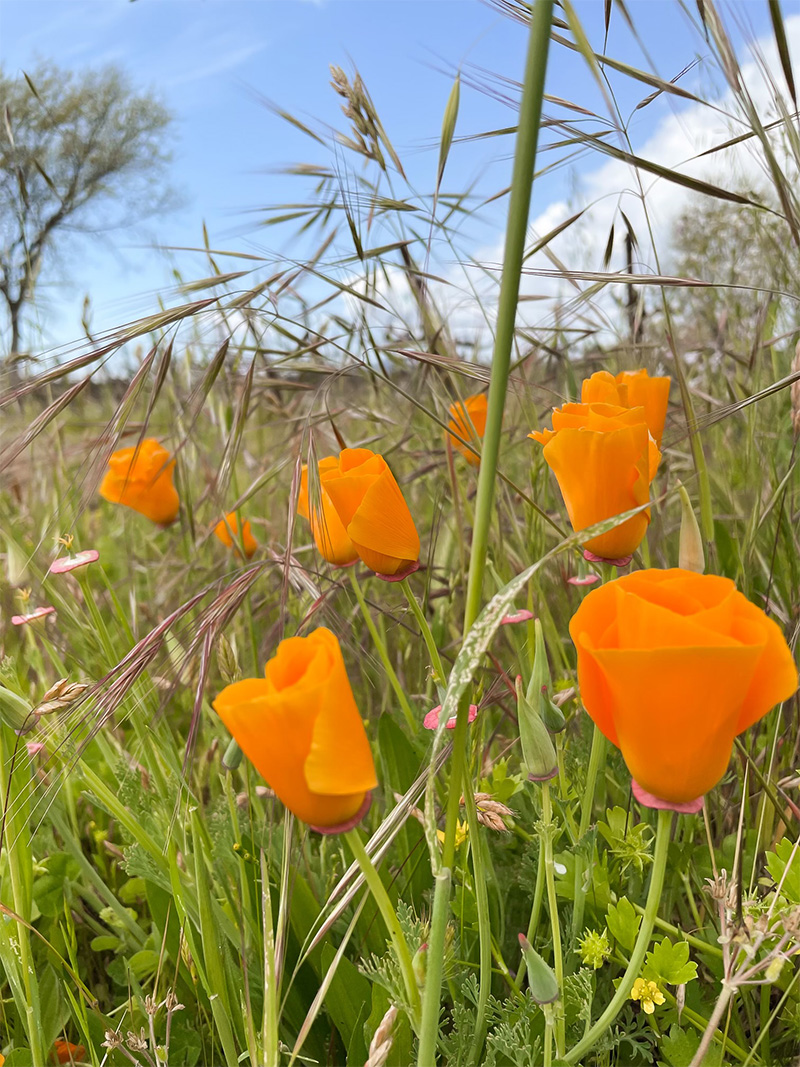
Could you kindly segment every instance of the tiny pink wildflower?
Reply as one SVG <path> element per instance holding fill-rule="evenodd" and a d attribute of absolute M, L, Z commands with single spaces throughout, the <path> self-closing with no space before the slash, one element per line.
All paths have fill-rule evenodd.
<path fill-rule="evenodd" d="M 521 609 L 513 613 L 508 614 L 501 619 L 501 625 L 509 625 L 529 621 L 535 618 L 533 613 L 526 609 Z"/>
<path fill-rule="evenodd" d="M 437 729 L 439 722 L 439 717 L 441 710 L 441 704 L 430 710 L 425 716 L 423 722 L 424 729 L 433 730 Z M 475 719 L 478 713 L 478 707 L 470 704 L 468 722 L 472 723 Z M 456 717 L 454 716 L 447 720 L 446 729 L 453 730 L 456 725 Z"/>
<path fill-rule="evenodd" d="M 13 625 L 18 626 L 24 625 L 33 622 L 56 612 L 55 606 L 42 606 L 29 613 L 22 615 L 16 615 L 12 616 L 11 621 Z"/>
<path fill-rule="evenodd" d="M 96 550 L 86 550 L 71 556 L 60 557 L 53 561 L 50 567 L 50 573 L 59 574 L 70 572 L 78 568 L 89 564 L 95 562 L 99 559 L 99 552 Z"/>

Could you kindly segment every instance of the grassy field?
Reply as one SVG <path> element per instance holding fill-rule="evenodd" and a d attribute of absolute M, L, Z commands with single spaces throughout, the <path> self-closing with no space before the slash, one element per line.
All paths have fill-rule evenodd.
<path fill-rule="evenodd" d="M 519 88 L 523 118 L 510 197 L 505 269 L 491 308 L 493 359 L 473 358 L 476 338 L 448 323 L 446 293 L 425 274 L 430 234 L 452 243 L 462 199 L 400 193 L 402 166 L 361 83 L 334 76 L 349 108 L 353 182 L 347 197 L 332 166 L 319 164 L 308 206 L 287 222 L 319 244 L 308 263 L 252 263 L 206 248 L 207 277 L 187 285 L 169 310 L 82 345 L 3 392 L 0 449 L 0 795 L 4 798 L 0 863 L 0 1049 L 7 1067 L 65 1062 L 164 1065 L 499 1065 L 794 1064 L 800 1049 L 798 719 L 793 695 L 736 738 L 728 767 L 694 814 L 656 811 L 632 797 L 630 768 L 585 712 L 570 622 L 586 598 L 627 572 L 682 566 L 727 578 L 795 647 L 800 606 L 796 277 L 790 276 L 800 225 L 794 181 L 800 157 L 786 90 L 773 89 L 774 137 L 751 108 L 716 7 L 705 0 L 707 43 L 772 183 L 763 195 L 662 174 L 692 192 L 728 248 L 692 250 L 695 274 L 575 272 L 557 262 L 575 292 L 544 327 L 516 314 L 523 255 L 555 238 L 524 233 L 533 170 L 550 11 L 540 0 L 530 32 L 532 61 Z M 371 807 L 354 831 L 322 835 L 292 815 L 235 744 L 212 705 L 226 685 L 262 676 L 282 640 L 323 626 L 336 635 L 376 769 Z M 579 397 L 585 377 L 643 368 L 672 380 L 660 462 L 650 488 L 651 522 L 629 566 L 587 561 L 541 446 L 527 434 L 551 426 L 551 409 Z M 324 561 L 298 508 L 302 464 L 309 464 L 311 511 L 321 503 L 317 460 L 362 447 L 386 457 L 419 533 L 421 567 L 402 582 L 386 582 L 360 560 L 346 569 Z M 164 528 L 98 493 L 112 452 L 152 437 L 172 454 L 180 513 Z M 655 674 L 640 717 L 653 720 L 648 766 L 666 767 L 666 745 L 698 747 L 679 707 L 673 719 Z M 472 463 L 446 436 L 450 405 L 489 388 L 489 418 Z M 213 534 L 229 512 L 249 521 L 258 546 L 249 559 Z M 600 78 L 600 68 L 568 4 L 550 47 L 577 49 Z M 698 716 L 712 715 L 728 679 L 711 659 L 699 675 Z M 765 259 L 764 282 L 720 281 L 732 253 Z M 437 195 L 458 127 L 457 91 L 444 118 Z M 588 150 L 608 150 L 572 113 L 557 121 Z M 682 90 L 627 67 L 615 73 L 650 93 Z M 653 172 L 624 145 L 625 121 L 616 115 L 619 151 L 638 177 Z M 90 550 L 99 558 L 59 573 L 52 561 Z M 407 311 L 384 311 L 399 276 Z M 422 721 L 436 705 L 445 709 L 435 734 Z M 526 35 L 527 9 L 507 4 Z M 593 533 L 619 528 L 616 513 Z"/>

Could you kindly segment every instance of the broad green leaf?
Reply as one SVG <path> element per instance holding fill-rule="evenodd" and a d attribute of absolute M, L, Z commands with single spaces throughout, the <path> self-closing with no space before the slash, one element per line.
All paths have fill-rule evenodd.
<path fill-rule="evenodd" d="M 796 904 L 800 902 L 800 849 L 796 849 L 793 842 L 785 838 L 776 847 L 774 852 L 768 852 L 766 856 L 766 864 L 770 875 L 784 898 Z"/>
<path fill-rule="evenodd" d="M 673 943 L 666 936 L 661 942 L 656 944 L 652 950 L 647 953 L 645 962 L 644 975 L 647 979 L 663 982 L 670 985 L 683 985 L 697 978 L 697 964 L 689 960 L 689 944 L 683 940 Z"/>
<path fill-rule="evenodd" d="M 615 939 L 623 949 L 631 950 L 635 943 L 639 930 L 641 919 L 634 909 L 630 901 L 624 895 L 616 905 L 612 905 L 608 908 L 606 920 L 609 929 Z"/>

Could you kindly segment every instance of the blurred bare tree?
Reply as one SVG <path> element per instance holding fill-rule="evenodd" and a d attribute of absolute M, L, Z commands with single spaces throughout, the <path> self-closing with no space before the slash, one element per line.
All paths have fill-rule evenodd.
<path fill-rule="evenodd" d="M 16 378 L 23 353 L 21 345 L 23 313 L 34 296 L 40 272 L 58 243 L 70 233 L 89 233 L 129 224 L 167 209 L 175 197 L 166 184 L 165 173 L 170 157 L 166 141 L 173 116 L 153 95 L 136 91 L 124 73 L 115 67 L 73 72 L 44 61 L 33 72 L 10 76 L 0 69 L 0 96 L 4 119 L 0 129 L 0 290 L 7 310 L 10 339 L 5 368 Z"/>

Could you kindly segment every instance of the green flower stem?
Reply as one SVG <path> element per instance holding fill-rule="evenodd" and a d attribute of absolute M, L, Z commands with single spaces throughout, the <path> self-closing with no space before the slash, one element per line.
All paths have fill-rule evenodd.
<path fill-rule="evenodd" d="M 429 943 L 427 969 L 422 1004 L 422 1014 L 417 1063 L 418 1067 L 433 1067 L 436 1062 L 436 1053 L 438 1041 L 441 987 L 444 961 L 444 945 L 448 916 L 451 882 L 451 869 L 443 866 L 436 876 Z M 438 946 L 438 952 L 433 951 L 433 946 Z"/>
<path fill-rule="evenodd" d="M 482 446 L 465 608 L 464 633 L 468 632 L 480 611 L 489 530 L 493 512 L 493 501 L 503 417 L 513 344 L 515 323 L 541 117 L 554 0 L 536 0 L 532 13 L 517 132 L 497 321 L 488 404 L 487 422 Z M 449 874 L 455 852 L 455 837 L 460 793 L 466 770 L 466 746 L 469 699 L 459 702 L 454 737 L 442 862 L 444 869 L 437 878 L 434 912 L 429 945 L 429 967 L 425 990 L 418 1060 L 419 1067 L 432 1067 L 436 1060 L 442 963 L 449 897 Z M 435 913 L 438 902 L 441 914 Z"/>
<path fill-rule="evenodd" d="M 585 785 L 581 805 L 581 814 L 578 832 L 578 842 L 582 840 L 588 832 L 591 821 L 597 780 L 601 770 L 605 766 L 606 752 L 606 739 L 595 723 Z M 571 934 L 572 945 L 574 952 L 582 930 L 586 894 L 582 888 L 587 868 L 587 859 L 579 849 L 575 854 L 575 890 Z"/>
<path fill-rule="evenodd" d="M 540 848 L 536 879 L 530 917 L 526 934 L 526 939 L 533 945 L 539 923 L 544 894 L 545 879 L 544 874 L 545 869 L 543 852 Z M 516 990 L 520 990 L 526 973 L 525 961 L 521 961 L 517 973 L 514 985 Z"/>
<path fill-rule="evenodd" d="M 390 661 L 387 648 L 373 620 L 356 575 L 355 568 L 351 567 L 349 571 L 351 585 L 378 654 L 391 685 L 394 691 L 412 734 L 416 735 L 419 731 L 419 724 Z"/>
<path fill-rule="evenodd" d="M 479 938 L 479 989 L 475 1029 L 467 1063 L 480 1063 L 486 1027 L 486 1014 L 491 986 L 491 974 L 492 944 L 487 882 L 484 872 L 484 857 L 485 843 L 481 836 L 474 793 L 471 784 L 465 781 L 464 796 L 472 858 Z"/>
<path fill-rule="evenodd" d="M 11 897 L 14 911 L 21 921 L 16 921 L 16 932 L 19 969 L 25 998 L 24 1023 L 33 1063 L 45 1063 L 47 1050 L 41 1044 L 39 989 L 31 949 L 29 924 L 31 920 L 33 864 L 30 848 L 29 811 L 30 772 L 26 760 L 17 755 L 15 770 L 16 781 L 9 779 L 13 751 L 16 743 L 18 753 L 20 744 L 9 729 L 0 726 L 0 795 L 4 804 L 2 841 L 11 882 Z M 4 935 L 5 944 L 10 945 L 11 937 Z M 17 784 L 24 779 L 23 785 Z"/>
<path fill-rule="evenodd" d="M 563 1009 L 564 981 L 564 972 L 560 924 L 558 915 L 554 873 L 553 838 L 555 827 L 553 821 L 549 782 L 543 782 L 542 787 L 542 814 L 541 845 L 544 861 L 545 879 L 552 936 L 554 963 L 554 972 L 559 989 L 560 1009 L 556 1014 L 555 1025 L 556 1054 L 559 1059 L 563 1058 L 565 1047 L 565 1021 Z"/>
<path fill-rule="evenodd" d="M 464 631 L 468 631 L 480 611 L 489 529 L 493 512 L 493 501 L 503 417 L 514 335 L 514 331 L 540 125 L 553 7 L 553 0 L 536 0 L 532 10 L 529 41 L 519 115 L 509 206 L 488 403 L 487 419 L 481 453 L 468 583 Z"/>
<path fill-rule="evenodd" d="M 444 685 L 446 677 L 439 653 L 436 644 L 424 613 L 408 583 L 408 578 L 404 578 L 400 583 L 408 602 L 420 628 L 421 633 L 426 645 L 435 675 L 435 681 L 437 685 Z"/>
<path fill-rule="evenodd" d="M 625 972 L 610 1003 L 597 1021 L 584 1036 L 564 1057 L 565 1064 L 576 1064 L 587 1054 L 613 1023 L 629 996 L 635 979 L 639 976 L 652 933 L 661 897 L 665 875 L 673 812 L 661 809 L 658 813 L 658 819 L 655 848 L 651 877 L 645 910 L 638 936 Z"/>
<path fill-rule="evenodd" d="M 418 1030 L 420 1025 L 421 1003 L 419 991 L 413 969 L 412 957 L 394 908 L 385 887 L 364 846 L 357 827 L 343 834 L 363 875 L 368 888 L 383 918 L 398 960 L 411 1012 L 413 1029 Z"/>

